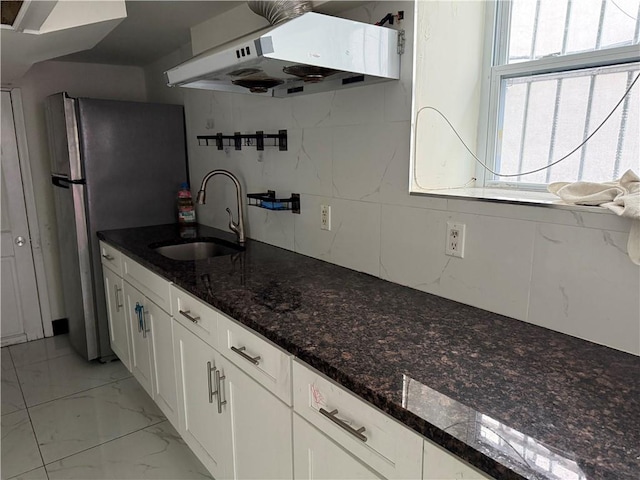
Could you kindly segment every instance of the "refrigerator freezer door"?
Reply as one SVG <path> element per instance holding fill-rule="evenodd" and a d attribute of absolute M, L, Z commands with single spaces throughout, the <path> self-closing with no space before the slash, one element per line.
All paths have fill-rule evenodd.
<path fill-rule="evenodd" d="M 186 181 L 186 172 L 183 110 L 181 106 L 110 101 L 94 99 L 78 98 L 79 135 L 82 151 L 83 169 L 88 189 L 88 206 L 90 223 L 93 230 L 103 230 L 177 222 L 176 196 L 181 182 Z"/>
<path fill-rule="evenodd" d="M 54 188 L 54 195 L 58 225 L 59 249 L 63 284 L 65 310 L 69 323 L 69 338 L 73 348 L 87 359 L 93 359 L 99 357 L 97 333 L 95 327 L 95 310 L 91 258 L 84 206 L 85 202 L 85 186 L 81 184 L 74 184 L 65 182 L 62 176 L 58 184 L 63 186 Z"/>

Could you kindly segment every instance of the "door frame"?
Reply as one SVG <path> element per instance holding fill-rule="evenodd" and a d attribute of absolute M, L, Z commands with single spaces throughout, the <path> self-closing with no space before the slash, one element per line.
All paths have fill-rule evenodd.
<path fill-rule="evenodd" d="M 45 337 L 53 336 L 52 317 L 44 259 L 33 184 L 26 129 L 21 92 L 19 88 L 1 88 L 1 92 L 7 92 L 10 96 L 13 121 L 18 152 L 18 160 L 20 168 L 23 191 L 29 231 L 30 242 L 34 266 L 43 333 Z M 8 107 L 3 104 L 3 108 Z"/>

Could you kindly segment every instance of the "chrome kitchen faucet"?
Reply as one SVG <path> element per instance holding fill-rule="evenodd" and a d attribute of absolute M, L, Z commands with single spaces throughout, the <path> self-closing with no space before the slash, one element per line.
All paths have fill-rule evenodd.
<path fill-rule="evenodd" d="M 236 188 L 238 219 L 238 223 L 234 223 L 230 208 L 225 208 L 229 216 L 229 229 L 236 234 L 238 238 L 238 242 L 242 245 L 245 243 L 244 222 L 244 217 L 242 199 L 243 198 L 241 185 L 237 177 L 229 171 L 222 169 L 217 169 L 206 174 L 202 181 L 200 189 L 197 194 L 196 200 L 198 204 L 202 205 L 206 203 L 206 195 L 205 191 L 207 183 L 213 176 L 220 175 L 224 175 L 232 180 Z"/>

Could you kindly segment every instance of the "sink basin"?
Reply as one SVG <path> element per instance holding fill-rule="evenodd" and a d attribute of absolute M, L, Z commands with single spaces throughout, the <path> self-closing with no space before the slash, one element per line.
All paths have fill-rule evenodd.
<path fill-rule="evenodd" d="M 187 243 L 156 245 L 158 246 L 150 245 L 156 252 L 170 259 L 181 261 L 189 261 L 200 260 L 220 256 L 230 255 L 242 251 L 243 249 L 230 243 L 216 240 L 200 240 Z"/>

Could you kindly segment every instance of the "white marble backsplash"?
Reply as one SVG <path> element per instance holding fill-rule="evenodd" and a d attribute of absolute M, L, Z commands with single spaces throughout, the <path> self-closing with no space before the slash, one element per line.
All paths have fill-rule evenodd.
<path fill-rule="evenodd" d="M 275 189 L 280 196 L 301 193 L 301 215 L 247 207 L 249 237 L 367 273 L 408 286 L 636 354 L 640 354 L 640 271 L 629 260 L 625 249 L 630 222 L 610 214 L 422 196 L 408 195 L 411 86 L 411 46 L 408 42 L 400 81 L 286 99 L 279 99 L 185 89 L 184 93 L 192 190 L 196 190 L 205 173 L 215 168 L 226 168 L 239 175 L 248 193 Z M 251 147 L 226 152 L 197 145 L 196 135 L 255 131 L 276 132 L 280 129 L 288 129 L 290 147 L 286 153 L 267 147 L 262 155 Z M 226 205 L 235 210 L 235 193 L 229 181 L 217 180 L 209 184 L 207 205 L 197 207 L 199 222 L 227 229 Z M 352 17 L 382 18 L 388 11 L 405 10 L 406 19 L 403 26 L 411 39 L 412 4 L 407 2 L 374 2 L 353 11 Z M 454 258 L 444 255 L 446 221 L 466 223 L 465 259 Z M 320 229 L 320 204 L 332 206 L 331 232 Z"/>

